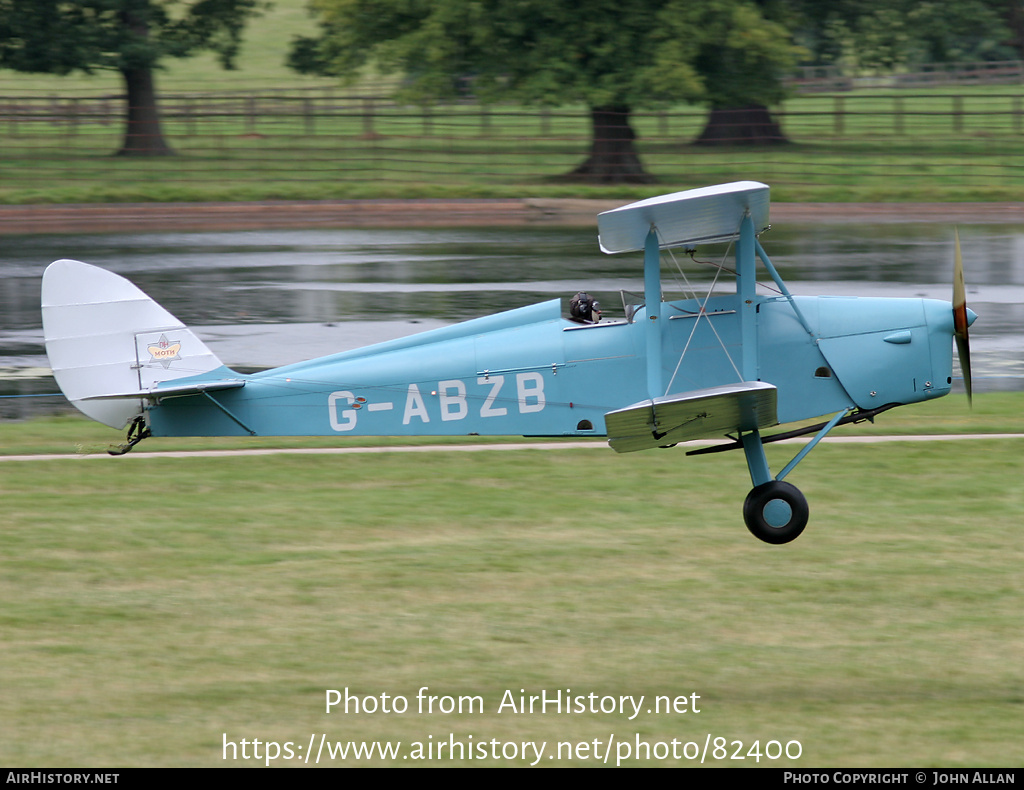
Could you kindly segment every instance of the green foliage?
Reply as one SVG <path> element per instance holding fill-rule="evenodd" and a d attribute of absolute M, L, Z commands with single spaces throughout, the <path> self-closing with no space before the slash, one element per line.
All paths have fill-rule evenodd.
<path fill-rule="evenodd" d="M 1009 31 L 999 12 L 1014 4 L 1005 2 L 994 2 L 983 0 L 960 0 L 953 2 L 919 2 L 907 15 L 907 27 L 914 43 L 911 60 L 919 62 L 948 62 L 978 60 L 1006 60 L 1021 56 L 1008 45 Z M 1024 5 L 1017 0 L 1018 15 L 1024 16 Z"/>
<path fill-rule="evenodd" d="M 811 52 L 809 62 L 841 64 L 855 70 L 887 72 L 906 64 L 986 60 L 1003 60 L 1021 56 L 1011 45 L 1011 27 L 1015 18 L 1020 25 L 1024 14 L 1019 2 L 1006 3 L 998 0 L 837 0 L 827 3 L 818 3 L 811 0 L 788 0 L 792 11 L 790 27 Z"/>
<path fill-rule="evenodd" d="M 757 4 L 748 0 L 717 0 L 699 5 L 681 0 L 648 0 L 627 4 L 610 0 L 588 3 L 584 10 L 574 0 L 524 0 L 514 3 L 491 0 L 469 3 L 453 0 L 431 3 L 402 0 L 313 0 L 322 30 L 319 39 L 299 38 L 293 45 L 291 63 L 305 71 L 325 71 L 354 78 L 368 65 L 406 78 L 406 95 L 422 99 L 455 96 L 468 79 L 476 96 L 487 102 L 500 96 L 534 104 L 583 103 L 590 107 L 644 107 L 666 102 L 707 101 L 718 107 L 771 102 L 781 97 L 781 74 L 795 63 L 798 53 L 783 25 L 766 19 Z"/>
<path fill-rule="evenodd" d="M 165 59 L 187 57 L 205 49 L 215 51 L 223 67 L 231 67 L 237 53 L 244 23 L 264 6 L 260 0 L 193 0 L 186 2 L 171 0 L 81 0 L 71 3 L 54 0 L 0 0 L 0 66 L 20 71 L 65 74 L 75 71 L 91 72 L 96 69 L 152 69 Z"/>
<path fill-rule="evenodd" d="M 677 41 L 687 36 L 694 36 L 699 46 L 692 66 L 701 77 L 703 88 L 701 99 L 714 108 L 736 108 L 751 105 L 771 106 L 786 97 L 782 79 L 806 53 L 793 43 L 791 34 L 782 23 L 766 18 L 757 4 L 732 0 L 714 0 L 698 4 L 676 0 L 666 8 L 663 18 L 667 47 L 674 47 Z"/>

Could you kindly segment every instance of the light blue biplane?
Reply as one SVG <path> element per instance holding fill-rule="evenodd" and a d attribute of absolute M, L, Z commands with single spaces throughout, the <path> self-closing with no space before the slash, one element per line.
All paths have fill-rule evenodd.
<path fill-rule="evenodd" d="M 667 447 L 690 440 L 724 436 L 725 442 L 693 452 L 743 449 L 753 485 L 742 512 L 752 534 L 773 545 L 789 542 L 802 532 L 809 516 L 805 497 L 785 479 L 814 446 L 838 425 L 869 419 L 891 407 L 942 397 L 952 386 L 952 337 L 956 340 L 970 398 L 968 327 L 977 316 L 966 308 L 959 243 L 955 246 L 953 303 L 915 298 L 792 297 L 761 245 L 758 236 L 769 227 L 769 187 L 758 182 L 737 182 L 646 199 L 598 215 L 600 246 L 605 253 L 644 252 L 644 294 L 622 320 L 579 323 L 565 317 L 557 299 L 362 348 L 252 374 L 240 374 L 226 367 L 190 330 L 125 278 L 87 264 L 63 259 L 50 265 L 43 276 L 42 308 L 46 348 L 56 380 L 69 400 L 91 419 L 129 431 L 122 453 L 147 436 L 276 435 L 521 435 L 530 437 L 603 436 L 620 453 Z M 663 302 L 660 252 L 712 244 L 728 244 L 726 256 L 735 260 L 736 291 Z M 783 469 L 773 476 L 766 459 L 764 443 L 804 434 L 812 437 Z M 817 425 L 763 437 L 765 428 L 820 417 L 828 419 Z M 758 258 L 774 283 L 773 294 L 756 293 Z"/>

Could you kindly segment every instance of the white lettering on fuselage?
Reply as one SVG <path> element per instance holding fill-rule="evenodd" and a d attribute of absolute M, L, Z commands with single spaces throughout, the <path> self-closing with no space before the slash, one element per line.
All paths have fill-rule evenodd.
<path fill-rule="evenodd" d="M 478 385 L 490 385 L 491 389 L 484 402 L 480 412 L 480 417 L 486 417 L 505 416 L 508 410 L 504 407 L 495 408 L 493 405 L 501 388 L 504 383 L 504 376 L 496 375 L 489 377 L 478 377 L 477 382 Z"/>
<path fill-rule="evenodd" d="M 529 413 L 543 411 L 546 402 L 543 387 L 543 377 L 539 372 L 517 374 L 517 391 L 520 413 Z"/>
<path fill-rule="evenodd" d="M 356 423 L 356 411 L 352 409 L 338 410 L 337 401 L 343 398 L 350 407 L 354 401 L 354 397 L 352 393 L 348 391 L 337 391 L 330 394 L 328 398 L 328 408 L 331 426 L 333 430 L 341 432 L 354 430 Z"/>
<path fill-rule="evenodd" d="M 457 379 L 439 381 L 435 390 L 441 421 L 458 421 L 470 416 L 470 403 L 466 382 Z M 362 401 L 350 391 L 337 391 L 329 394 L 327 402 L 331 429 L 340 432 L 355 430 Z M 520 415 L 544 411 L 546 404 L 543 375 L 537 372 L 516 373 L 516 401 Z M 478 416 L 482 418 L 502 417 L 508 414 L 508 407 L 494 405 L 499 401 L 505 381 L 505 376 L 491 375 L 477 378 L 476 385 L 485 389 Z M 402 424 L 410 425 L 415 419 L 424 424 L 430 423 L 431 419 L 426 400 L 417 384 L 410 383 L 406 392 Z M 391 411 L 395 404 L 385 401 L 373 401 L 367 404 L 367 411 Z"/>
<path fill-rule="evenodd" d="M 439 400 L 442 421 L 460 420 L 466 417 L 468 413 L 468 406 L 466 400 L 466 385 L 460 380 L 447 380 L 439 382 L 438 386 Z M 450 395 L 448 390 L 455 390 L 456 395 Z"/>
<path fill-rule="evenodd" d="M 403 419 L 403 425 L 409 425 L 413 417 L 417 417 L 425 423 L 429 423 L 429 417 L 424 400 L 417 385 L 414 383 L 409 385 Z"/>

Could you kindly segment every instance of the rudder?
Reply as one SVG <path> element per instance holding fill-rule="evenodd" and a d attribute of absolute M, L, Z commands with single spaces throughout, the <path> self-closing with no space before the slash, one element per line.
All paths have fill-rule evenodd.
<path fill-rule="evenodd" d="M 144 413 L 145 395 L 160 383 L 203 374 L 222 367 L 221 361 L 186 326 L 127 279 L 101 268 L 64 258 L 47 266 L 42 279 L 42 318 L 46 350 L 55 379 L 68 400 L 90 418 L 114 428 L 123 428 Z"/>

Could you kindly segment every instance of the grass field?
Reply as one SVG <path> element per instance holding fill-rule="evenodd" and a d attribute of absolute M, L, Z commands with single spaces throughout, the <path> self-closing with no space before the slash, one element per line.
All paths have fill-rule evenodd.
<path fill-rule="evenodd" d="M 370 136 L 358 109 L 341 115 L 213 117 L 201 121 L 169 119 L 164 125 L 178 156 L 153 160 L 110 156 L 121 143 L 118 123 L 71 128 L 48 121 L 20 122 L 15 133 L 7 135 L 1 164 L 0 201 L 7 203 L 480 197 L 547 197 L 638 198 L 694 186 L 754 177 L 772 185 L 776 201 L 846 202 L 853 201 L 976 201 L 1021 200 L 1024 195 L 1024 135 L 978 131 L 858 135 L 832 133 L 827 115 L 802 120 L 795 114 L 785 124 L 794 144 L 780 147 L 706 149 L 686 144 L 698 131 L 704 114 L 694 108 L 675 111 L 670 132 L 660 131 L 657 116 L 637 117 L 640 155 L 657 184 L 597 186 L 568 182 L 563 178 L 586 154 L 589 134 L 585 111 L 571 107 L 544 132 L 537 112 L 508 107 L 503 118 L 491 122 L 498 131 L 480 134 L 480 110 L 451 109 L 435 113 L 427 128 L 419 111 L 376 111 Z M 875 123 L 892 123 L 883 115 Z"/>
<path fill-rule="evenodd" d="M 696 459 L 672 452 L 618 456 L 605 448 L 379 455 L 164 458 L 154 455 L 0 463 L 2 501 L 0 763 L 29 766 L 250 766 L 254 739 L 292 745 L 276 765 L 302 765 L 310 742 L 402 742 L 393 759 L 322 758 L 321 765 L 413 764 L 432 747 L 431 765 L 531 764 L 537 758 L 521 742 L 546 742 L 540 765 L 595 765 L 613 738 L 610 763 L 694 765 L 664 750 L 709 742 L 706 766 L 1018 766 L 1024 756 L 1024 639 L 1021 628 L 1024 497 L 1022 439 L 820 447 L 790 476 L 811 501 L 811 524 L 798 541 L 780 548 L 759 543 L 745 531 L 739 510 L 749 482 L 742 458 L 733 453 Z M 971 418 L 954 398 L 883 415 L 874 431 L 1020 430 L 1020 395 L 982 395 Z M 4 455 L 107 440 L 80 419 L 2 425 Z M 524 695 L 646 696 L 639 714 L 498 711 L 507 690 L 517 702 Z M 328 688 L 360 697 L 406 697 L 407 713 L 324 712 Z M 701 712 L 652 712 L 655 697 L 694 696 Z M 449 700 L 456 713 L 417 713 L 417 692 Z M 453 761 L 436 744 L 453 739 L 486 747 Z M 775 466 L 794 452 L 776 445 L 768 451 Z M 788 746 L 800 759 L 769 759 Z M 138 449 L 182 446 L 151 439 Z M 637 738 L 653 750 L 635 760 Z"/>

